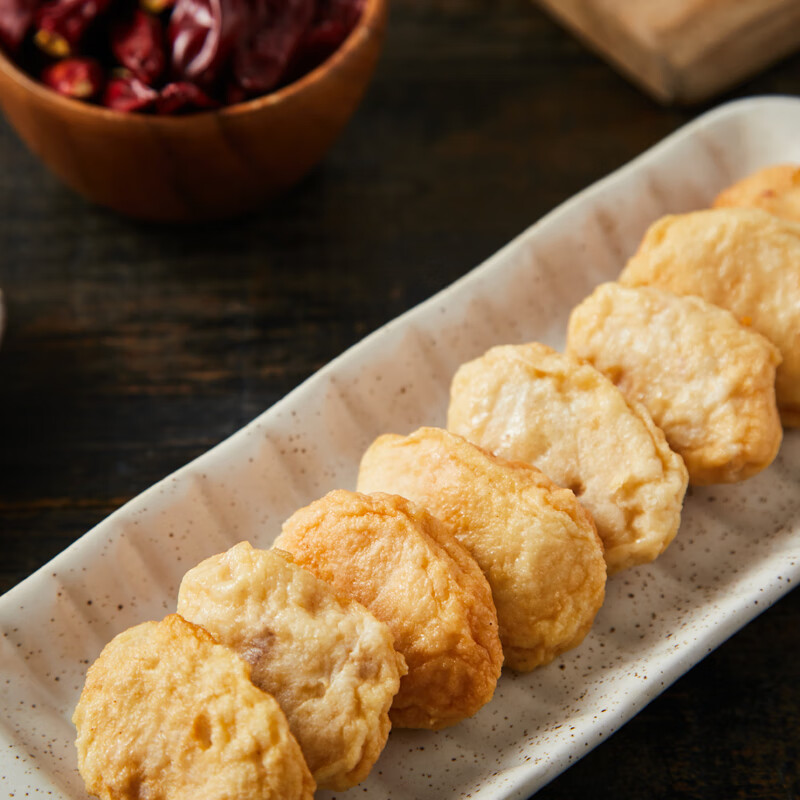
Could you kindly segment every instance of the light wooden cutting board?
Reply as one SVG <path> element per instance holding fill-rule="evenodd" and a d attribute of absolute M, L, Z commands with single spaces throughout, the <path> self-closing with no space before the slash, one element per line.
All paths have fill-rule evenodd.
<path fill-rule="evenodd" d="M 663 103 L 690 103 L 703 100 L 723 90 L 800 47 L 800 0 L 536 0 L 540 5 L 631 79 Z"/>

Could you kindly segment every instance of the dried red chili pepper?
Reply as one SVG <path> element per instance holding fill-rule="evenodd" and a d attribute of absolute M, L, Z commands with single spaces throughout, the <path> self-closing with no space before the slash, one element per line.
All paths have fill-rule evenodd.
<path fill-rule="evenodd" d="M 179 112 L 205 110 L 218 107 L 220 105 L 195 84 L 181 81 L 168 84 L 159 92 L 156 102 L 156 112 L 160 114 L 173 114 Z"/>
<path fill-rule="evenodd" d="M 304 74 L 340 46 L 362 15 L 367 0 L 120 0 L 114 12 L 98 20 L 108 9 L 112 0 L 0 0 L 0 43 L 12 52 L 24 41 L 31 27 L 35 28 L 34 40 L 44 52 L 66 60 L 43 71 L 43 80 L 62 94 L 95 99 L 105 81 L 96 60 L 71 57 L 78 50 L 95 53 L 108 68 L 112 57 L 126 69 L 123 74 L 116 72 L 109 80 L 101 101 L 108 107 L 125 111 L 153 111 L 164 114 L 218 107 L 218 99 L 230 105 L 270 91 Z M 167 13 L 161 18 L 141 9 Z M 163 80 L 173 80 L 160 90 L 156 88 Z M 38 73 L 40 67 L 28 66 Z"/>
<path fill-rule="evenodd" d="M 159 93 L 129 72 L 123 71 L 111 78 L 106 87 L 102 102 L 108 108 L 124 112 L 132 112 L 148 110 L 153 108 L 158 97 Z"/>
<path fill-rule="evenodd" d="M 162 23 L 154 17 L 136 8 L 131 19 L 114 27 L 112 31 L 111 42 L 112 53 L 119 63 L 137 78 L 148 84 L 154 84 L 163 74 L 166 61 Z"/>
<path fill-rule="evenodd" d="M 111 0 L 51 0 L 40 7 L 36 15 L 37 32 L 35 38 L 37 45 L 49 55 L 62 58 L 71 54 L 92 22 L 107 9 Z"/>
<path fill-rule="evenodd" d="M 314 21 L 301 42 L 299 57 L 303 62 L 303 70 L 309 69 L 323 61 L 339 48 L 354 28 L 364 11 L 366 0 L 318 0 L 317 11 Z"/>
<path fill-rule="evenodd" d="M 222 70 L 248 19 L 248 0 L 177 0 L 168 28 L 168 35 L 172 56 L 172 71 L 177 78 L 205 85 L 213 83 Z"/>
<path fill-rule="evenodd" d="M 226 105 L 233 105 L 248 100 L 249 96 L 242 87 L 235 83 L 229 83 L 225 88 L 224 96 Z"/>
<path fill-rule="evenodd" d="M 45 68 L 42 73 L 42 81 L 48 86 L 60 94 L 73 98 L 86 100 L 95 97 L 101 90 L 104 78 L 101 66 L 94 58 L 67 58 Z"/>
<path fill-rule="evenodd" d="M 274 88 L 280 83 L 306 32 L 314 17 L 315 0 L 254 0 L 249 26 L 250 35 L 241 41 L 234 54 L 233 69 L 236 81 L 248 94 L 261 94 Z"/>
<path fill-rule="evenodd" d="M 39 4 L 39 0 L 0 0 L 0 42 L 10 53 L 15 53 L 25 37 L 33 22 L 36 10 Z"/>
<path fill-rule="evenodd" d="M 366 6 L 366 0 L 318 0 L 316 21 L 324 21 L 336 23 L 349 32 L 353 29 L 363 13 Z"/>

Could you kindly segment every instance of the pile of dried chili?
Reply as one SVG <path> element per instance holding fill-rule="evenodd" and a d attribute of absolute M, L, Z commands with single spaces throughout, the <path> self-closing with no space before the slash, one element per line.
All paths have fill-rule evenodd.
<path fill-rule="evenodd" d="M 362 14 L 366 0 L 0 0 L 0 45 L 21 66 L 58 93 L 121 111 L 166 114 L 184 113 L 228 105 L 268 93 L 297 79 L 329 57 L 345 40 Z"/>

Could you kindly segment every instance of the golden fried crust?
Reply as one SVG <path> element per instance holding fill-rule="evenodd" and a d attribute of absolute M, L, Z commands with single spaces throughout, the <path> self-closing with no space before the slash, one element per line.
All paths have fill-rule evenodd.
<path fill-rule="evenodd" d="M 500 456 L 534 464 L 559 485 L 573 490 L 593 517 L 603 543 L 609 573 L 653 560 L 667 547 L 677 532 L 688 476 L 681 458 L 670 449 L 663 435 L 642 406 L 628 403 L 615 386 L 593 367 L 538 343 L 491 348 L 484 356 L 461 366 L 453 378 L 447 428 Z"/>
<path fill-rule="evenodd" d="M 423 509 L 400 497 L 381 494 L 371 495 L 336 490 L 299 511 L 286 522 L 275 546 L 291 552 L 296 561 L 333 585 L 337 592 L 358 600 L 393 631 L 396 649 L 404 655 L 408 668 L 389 714 L 396 726 L 438 729 L 472 715 L 492 698 L 502 664 L 502 652 L 491 591 L 478 565 L 448 527 Z"/>
<path fill-rule="evenodd" d="M 591 518 L 570 490 L 559 488 L 534 466 L 498 458 L 456 435 L 437 428 L 422 428 L 409 436 L 383 435 L 373 442 L 362 459 L 358 482 L 359 492 L 385 491 L 403 495 L 422 505 L 451 526 L 487 576 L 496 607 L 506 665 L 516 670 L 529 670 L 546 663 L 584 640 L 603 601 L 607 574 L 602 545 Z"/>
<path fill-rule="evenodd" d="M 620 388 L 627 398 L 643 403 L 664 433 L 670 446 L 684 458 L 692 484 L 728 483 L 744 480 L 767 467 L 777 454 L 783 436 L 775 398 L 775 370 L 781 359 L 777 348 L 761 335 L 739 324 L 732 313 L 692 296 L 680 297 L 653 287 L 628 288 L 612 282 L 600 286 L 571 313 L 568 331 L 568 351 L 599 369 Z"/>
<path fill-rule="evenodd" d="M 680 295 L 695 295 L 732 312 L 741 323 L 751 326 L 777 346 L 784 361 L 777 369 L 776 392 L 779 411 L 785 425 L 800 426 L 800 224 L 781 219 L 759 209 L 723 208 L 665 217 L 653 224 L 647 232 L 638 250 L 620 275 L 620 282 L 628 286 L 652 285 Z"/>
<path fill-rule="evenodd" d="M 210 631 L 218 641 L 231 647 L 252 666 L 252 682 L 277 698 L 319 787 L 342 791 L 365 779 L 385 745 L 390 728 L 388 711 L 406 668 L 402 657 L 394 650 L 391 630 L 357 602 L 336 597 L 332 587 L 291 561 L 288 552 L 256 550 L 243 541 L 226 552 L 207 559 L 184 575 L 179 594 L 178 613 Z"/>
<path fill-rule="evenodd" d="M 715 199 L 713 204 L 714 208 L 729 207 L 752 207 L 759 208 L 770 213 L 800 223 L 800 167 L 796 165 L 784 164 L 764 168 L 735 183 L 720 193 Z"/>
<path fill-rule="evenodd" d="M 107 645 L 89 671 L 73 720 L 78 730 L 77 746 L 79 769 L 90 794 L 108 800 L 311 800 L 315 786 L 300 750 L 275 699 L 254 686 L 249 679 L 249 667 L 230 649 L 214 641 L 210 633 L 172 614 L 160 622 L 145 622 L 118 635 Z"/>

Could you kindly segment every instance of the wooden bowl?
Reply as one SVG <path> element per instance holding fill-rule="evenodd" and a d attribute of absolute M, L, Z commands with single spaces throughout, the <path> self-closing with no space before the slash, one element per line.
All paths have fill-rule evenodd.
<path fill-rule="evenodd" d="M 60 96 L 36 81 L 0 53 L 0 107 L 23 141 L 62 180 L 91 201 L 141 219 L 164 221 L 193 221 L 229 217 L 257 207 L 298 181 L 321 159 L 357 107 L 376 65 L 386 21 L 386 0 L 368 0 L 362 18 L 343 45 L 324 63 L 297 81 L 274 93 L 226 108 L 179 117 L 166 117 L 121 113 Z"/>

